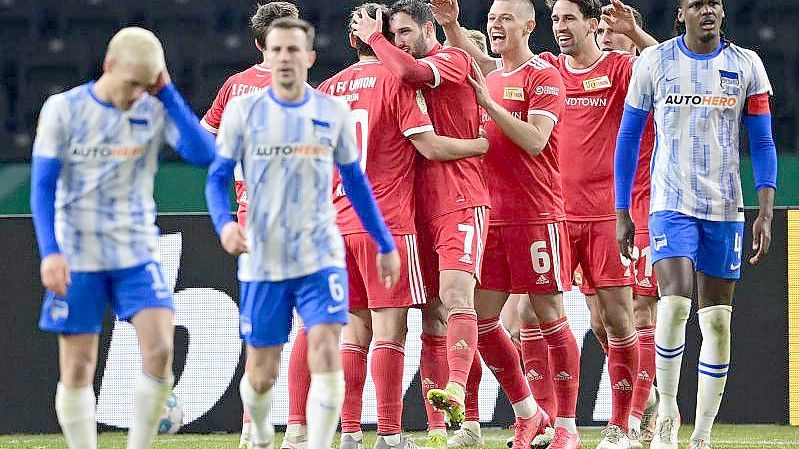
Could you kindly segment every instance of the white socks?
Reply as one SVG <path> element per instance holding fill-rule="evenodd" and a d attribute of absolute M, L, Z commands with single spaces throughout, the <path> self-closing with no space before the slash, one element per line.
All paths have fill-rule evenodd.
<path fill-rule="evenodd" d="M 656 354 L 656 376 L 660 398 L 658 411 L 660 416 L 675 418 L 678 414 L 678 410 L 676 397 L 679 383 L 680 371 L 685 344 L 685 329 L 691 306 L 691 299 L 680 296 L 664 296 L 658 301 L 657 320 L 655 336 Z"/>
<path fill-rule="evenodd" d="M 77 388 L 71 388 L 59 382 L 56 389 L 55 404 L 56 414 L 64 436 L 70 449 L 97 449 L 97 430 L 95 417 L 96 401 L 92 384 Z"/>
<path fill-rule="evenodd" d="M 337 371 L 311 374 L 311 382 L 306 406 L 308 441 L 308 448 L 330 448 L 338 425 L 340 414 L 343 404 L 345 389 L 343 370 Z"/>
<path fill-rule="evenodd" d="M 698 365 L 698 386 L 695 428 L 691 440 L 704 440 L 709 442 L 712 426 L 718 412 L 725 388 L 730 358 L 730 327 L 732 307 L 725 305 L 718 305 L 699 309 L 698 314 L 700 327 L 702 335 L 702 342 Z"/>
<path fill-rule="evenodd" d="M 641 432 L 640 426 L 641 424 L 641 419 L 640 419 L 636 417 L 631 414 L 628 419 L 628 429 L 632 431 L 633 430 L 639 433 Z"/>
<path fill-rule="evenodd" d="M 576 418 L 572 418 L 556 417 L 553 428 L 563 427 L 571 433 L 577 433 Z"/>
<path fill-rule="evenodd" d="M 171 375 L 169 379 L 156 379 L 141 371 L 137 378 L 134 395 L 134 418 L 128 434 L 128 449 L 148 449 L 150 446 L 157 430 L 158 421 L 167 398 L 172 388 L 174 379 Z"/>
<path fill-rule="evenodd" d="M 528 419 L 532 418 L 536 413 L 538 411 L 539 407 L 532 394 L 526 398 L 522 400 L 515 403 L 511 404 L 514 411 L 514 413 L 517 418 Z"/>
<path fill-rule="evenodd" d="M 247 409 L 252 419 L 254 433 L 253 440 L 255 445 L 263 445 L 274 440 L 274 428 L 271 423 L 271 419 L 270 415 L 273 396 L 273 388 L 269 388 L 265 393 L 258 393 L 254 388 L 249 380 L 249 376 L 245 373 L 240 384 L 240 394 L 242 402 Z"/>

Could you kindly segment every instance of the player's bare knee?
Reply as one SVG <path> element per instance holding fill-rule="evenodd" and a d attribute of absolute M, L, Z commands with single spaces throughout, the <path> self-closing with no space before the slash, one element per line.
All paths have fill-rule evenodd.
<path fill-rule="evenodd" d="M 522 323 L 530 325 L 539 324 L 539 320 L 536 309 L 535 309 L 531 300 L 527 299 L 520 299 L 517 305 L 517 312 Z"/>
<path fill-rule="evenodd" d="M 653 312 L 653 308 L 642 300 L 636 300 L 634 311 L 634 321 L 636 327 L 647 327 L 654 326 L 655 322 L 655 316 Z"/>
<path fill-rule="evenodd" d="M 328 372 L 337 370 L 340 366 L 340 360 L 341 356 L 337 342 L 333 341 L 325 341 L 308 354 L 309 364 L 311 372 Z"/>
<path fill-rule="evenodd" d="M 447 310 L 460 309 L 474 309 L 473 290 L 462 285 L 451 285 L 442 285 L 440 292 L 441 300 L 446 307 Z"/>
<path fill-rule="evenodd" d="M 61 360 L 61 366 L 60 381 L 70 388 L 82 387 L 91 384 L 93 381 L 95 370 L 96 360 L 89 357 L 72 357 L 68 360 Z"/>
<path fill-rule="evenodd" d="M 171 341 L 164 339 L 151 342 L 146 346 L 141 347 L 142 360 L 145 371 L 156 377 L 161 377 L 161 374 L 171 365 L 174 347 Z"/>
<path fill-rule="evenodd" d="M 422 327 L 423 333 L 434 335 L 446 335 L 447 331 L 447 311 L 441 302 L 436 303 L 438 304 L 430 305 L 422 311 Z"/>

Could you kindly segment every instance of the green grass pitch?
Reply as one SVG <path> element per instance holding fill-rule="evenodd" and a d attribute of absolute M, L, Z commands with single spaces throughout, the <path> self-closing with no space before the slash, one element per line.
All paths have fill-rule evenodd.
<path fill-rule="evenodd" d="M 713 449 L 773 449 L 778 448 L 799 449 L 799 428 L 773 425 L 715 425 Z M 232 434 L 177 434 L 179 435 L 158 436 L 152 449 L 237 449 L 238 435 Z M 66 445 L 60 435 L 0 435 L 0 449 L 66 449 Z M 486 429 L 484 435 L 486 442 L 485 449 L 505 449 L 505 440 L 510 434 L 510 430 Z M 102 433 L 99 440 L 99 447 L 103 449 L 125 449 L 125 435 L 121 433 Z M 582 428 L 583 449 L 594 449 L 601 439 L 600 428 Z M 683 426 L 680 433 L 681 449 L 686 443 L 692 429 L 688 426 Z M 365 437 L 365 449 L 371 448 L 374 441 L 374 432 L 368 432 Z M 416 433 L 412 435 L 418 444 L 423 444 L 425 433 Z M 277 449 L 281 437 L 278 436 Z"/>

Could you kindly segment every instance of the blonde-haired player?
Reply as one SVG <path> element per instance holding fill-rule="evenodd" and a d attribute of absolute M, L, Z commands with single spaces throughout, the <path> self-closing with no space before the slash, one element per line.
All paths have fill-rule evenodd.
<path fill-rule="evenodd" d="M 60 376 L 55 398 L 56 415 L 70 449 L 95 449 L 97 444 L 93 382 L 103 315 L 108 304 L 120 320 L 130 322 L 137 331 L 143 364 L 133 395 L 133 417 L 128 438 L 129 449 L 144 449 L 150 446 L 163 405 L 172 387 L 173 317 L 172 293 L 162 275 L 157 249 L 159 232 L 155 224 L 154 179 L 158 163 L 158 152 L 166 140 L 192 165 L 207 166 L 214 156 L 214 143 L 169 80 L 161 44 L 152 32 L 131 26 L 120 31 L 110 40 L 101 78 L 50 97 L 42 108 L 33 149 L 31 206 L 41 257 L 41 279 L 47 290 L 39 324 L 42 330 L 59 334 Z"/>

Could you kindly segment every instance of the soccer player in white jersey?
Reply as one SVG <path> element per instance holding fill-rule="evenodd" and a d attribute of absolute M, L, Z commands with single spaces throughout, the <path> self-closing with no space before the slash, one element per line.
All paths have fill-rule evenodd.
<path fill-rule="evenodd" d="M 343 240 L 335 224 L 336 214 L 331 197 L 334 162 L 338 169 L 345 189 L 365 228 L 379 245 L 378 275 L 388 289 L 398 280 L 400 263 L 394 240 L 387 229 L 359 163 L 359 154 L 349 107 L 345 102 L 315 91 L 306 84 L 309 69 L 315 60 L 313 27 L 300 19 L 283 18 L 271 23 L 266 35 L 266 53 L 273 71 L 272 88 L 232 99 L 224 112 L 217 140 L 218 152 L 209 172 L 206 194 L 214 224 L 226 251 L 239 257 L 239 279 L 241 283 L 241 335 L 247 345 L 248 371 L 240 383 L 241 398 L 253 419 L 255 448 L 273 448 L 274 433 L 269 416 L 282 345 L 287 342 L 291 326 L 292 311 L 295 307 L 303 320 L 308 339 L 308 361 L 311 373 L 311 384 L 307 402 L 308 448 L 330 448 L 344 397 L 344 381 L 338 344 L 341 326 L 346 323 L 348 310 L 347 281 Z M 241 161 L 249 195 L 248 221 L 243 230 L 231 219 L 228 193 L 235 165 Z"/>
<path fill-rule="evenodd" d="M 94 392 L 93 385 L 102 320 L 108 304 L 120 320 L 129 322 L 136 328 L 143 364 L 134 391 L 134 415 L 128 438 L 128 449 L 150 448 L 162 407 L 172 387 L 173 319 L 172 293 L 163 276 L 157 254 L 158 237 L 153 190 L 159 150 L 166 139 L 186 160 L 194 165 L 207 166 L 213 158 L 213 140 L 201 129 L 199 122 L 171 83 L 160 42 L 149 30 L 133 27 L 120 30 L 109 42 L 101 78 L 48 98 L 41 111 L 33 149 L 31 207 L 41 256 L 41 279 L 47 290 L 39 325 L 42 330 L 59 334 L 60 376 L 55 399 L 56 414 L 69 448 L 92 449 L 97 447 Z"/>
<path fill-rule="evenodd" d="M 653 110 L 658 137 L 651 169 L 650 236 L 654 263 L 661 291 L 655 336 L 657 377 L 660 400 L 655 432 L 651 445 L 652 449 L 676 449 L 679 423 L 676 397 L 685 339 L 685 326 L 690 311 L 695 272 L 699 303 L 698 321 L 703 336 L 697 369 L 699 373 L 695 427 L 688 449 L 710 449 L 711 429 L 721 403 L 729 367 L 731 303 L 736 281 L 740 276 L 744 228 L 743 202 L 739 169 L 739 125 L 743 120 L 748 132 L 756 188 L 760 210 L 752 229 L 754 254 L 748 261 L 753 265 L 760 263 L 769 251 L 778 159 L 772 136 L 769 97 L 772 91 L 763 63 L 754 52 L 734 45 L 724 38 L 721 31 L 725 13 L 720 0 L 680 0 L 677 19 L 680 36 L 644 51 L 635 65 L 617 144 L 615 176 L 619 247 L 629 257 L 635 226 L 628 212 L 641 132 L 648 114 Z"/>

